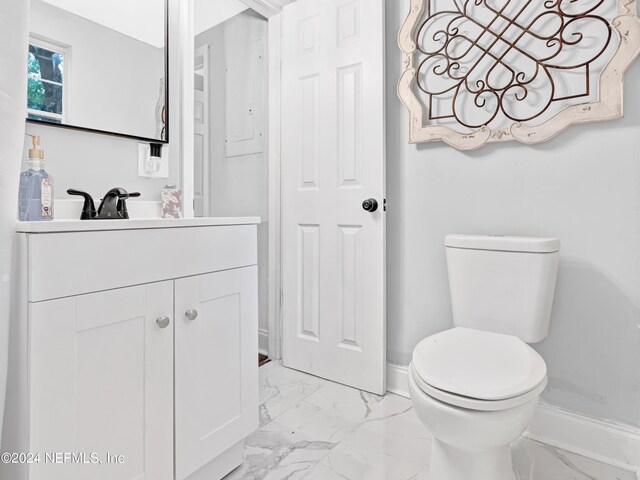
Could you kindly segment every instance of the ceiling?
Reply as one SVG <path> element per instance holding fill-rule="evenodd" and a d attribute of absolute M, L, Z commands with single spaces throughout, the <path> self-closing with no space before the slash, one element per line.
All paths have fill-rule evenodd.
<path fill-rule="evenodd" d="M 159 48 L 164 47 L 164 0 L 41 0 L 47 3 L 62 9 Z M 247 6 L 239 0 L 194 0 L 195 6 L 195 35 L 199 34 L 246 10 Z M 269 0 L 263 2 L 278 10 L 295 0 Z"/>
<path fill-rule="evenodd" d="M 86 0 L 42 0 L 47 3 L 92 21 L 159 48 L 164 47 L 164 0 L 110 0 L 106 1 Z M 221 0 L 207 0 L 216 3 Z"/>
<path fill-rule="evenodd" d="M 194 16 L 195 28 L 194 34 L 197 35 L 217 25 L 249 8 L 239 0 L 195 0 L 195 12 Z"/>
<path fill-rule="evenodd" d="M 281 8 L 295 1 L 296 0 L 270 0 L 268 3 L 277 7 Z"/>

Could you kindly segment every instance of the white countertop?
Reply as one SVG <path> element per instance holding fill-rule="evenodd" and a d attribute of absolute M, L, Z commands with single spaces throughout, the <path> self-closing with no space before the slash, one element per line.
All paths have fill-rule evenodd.
<path fill-rule="evenodd" d="M 174 219 L 150 218 L 140 218 L 125 220 L 89 220 L 85 221 L 75 220 L 60 220 L 37 222 L 17 222 L 16 231 L 22 233 L 51 233 L 97 231 L 122 230 L 145 229 L 174 228 L 237 225 L 249 225 L 262 223 L 260 217 L 210 217 L 206 218 Z"/>

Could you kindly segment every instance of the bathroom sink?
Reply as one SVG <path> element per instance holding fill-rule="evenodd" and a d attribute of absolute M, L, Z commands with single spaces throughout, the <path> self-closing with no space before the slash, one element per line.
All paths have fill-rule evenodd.
<path fill-rule="evenodd" d="M 210 217 L 206 218 L 174 219 L 150 218 L 142 218 L 123 220 L 95 221 L 69 220 L 56 220 L 48 222 L 17 222 L 16 231 L 23 233 L 53 233 L 68 232 L 143 229 L 175 228 L 201 226 L 244 225 L 261 223 L 260 217 Z"/>

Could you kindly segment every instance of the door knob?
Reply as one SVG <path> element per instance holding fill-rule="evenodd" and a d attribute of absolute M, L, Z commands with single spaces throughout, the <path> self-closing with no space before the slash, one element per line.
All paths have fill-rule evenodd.
<path fill-rule="evenodd" d="M 190 309 L 185 312 L 185 316 L 188 320 L 193 321 L 198 317 L 198 311 L 194 309 Z"/>
<path fill-rule="evenodd" d="M 376 211 L 378 208 L 378 204 L 377 200 L 376 200 L 372 198 L 365 200 L 362 205 L 363 209 L 367 211 L 372 213 Z"/>
<path fill-rule="evenodd" d="M 168 327 L 170 323 L 170 318 L 166 316 L 162 316 L 162 317 L 157 318 L 156 322 L 159 328 L 164 329 Z"/>

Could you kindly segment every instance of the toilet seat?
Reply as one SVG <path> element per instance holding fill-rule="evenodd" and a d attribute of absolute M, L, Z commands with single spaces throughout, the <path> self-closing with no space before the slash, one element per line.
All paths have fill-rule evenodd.
<path fill-rule="evenodd" d="M 411 374 L 419 387 L 427 394 L 450 405 L 476 410 L 501 410 L 517 406 L 537 397 L 547 385 L 546 364 L 539 354 L 517 337 L 472 329 L 457 327 L 426 338 L 419 343 L 414 351 L 411 367 Z"/>
<path fill-rule="evenodd" d="M 543 392 L 547 385 L 547 377 L 544 378 L 540 384 L 530 391 L 515 397 L 499 400 L 482 400 L 458 395 L 437 389 L 424 382 L 415 372 L 412 364 L 409 373 L 421 391 L 427 395 L 448 405 L 476 411 L 501 411 L 517 407 L 537 398 Z"/>

